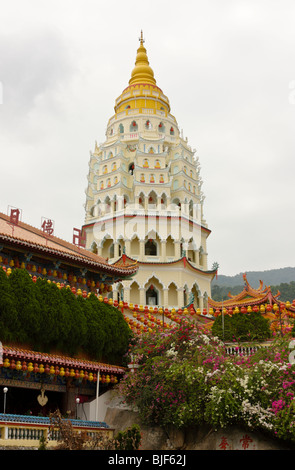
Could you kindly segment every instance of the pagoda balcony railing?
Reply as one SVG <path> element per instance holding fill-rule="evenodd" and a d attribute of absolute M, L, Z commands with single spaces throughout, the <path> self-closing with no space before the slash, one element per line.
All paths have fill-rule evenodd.
<path fill-rule="evenodd" d="M 48 447 L 54 447 L 57 443 L 60 437 L 58 428 L 51 427 L 51 423 L 49 417 L 33 416 L 26 415 L 6 414 L 1 413 L 0 416 L 0 448 L 7 447 L 39 447 L 39 442 L 43 437 L 48 443 Z M 75 432 L 86 432 L 89 437 L 94 437 L 98 433 L 105 432 L 111 438 L 113 434 L 113 430 L 105 422 L 95 421 L 90 421 L 75 419 L 69 419 Z"/>

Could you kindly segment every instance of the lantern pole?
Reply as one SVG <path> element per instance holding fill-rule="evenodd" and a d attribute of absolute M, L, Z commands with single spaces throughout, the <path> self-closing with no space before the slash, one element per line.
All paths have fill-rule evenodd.
<path fill-rule="evenodd" d="M 6 395 L 8 391 L 8 388 L 6 387 L 5 386 L 3 390 L 4 396 L 4 415 L 6 412 Z"/>
<path fill-rule="evenodd" d="M 223 303 L 223 299 L 222 301 L 222 324 L 223 338 L 223 342 L 224 340 L 224 318 Z"/>
<path fill-rule="evenodd" d="M 96 421 L 98 421 L 98 405 L 99 389 L 99 382 L 100 376 L 100 372 L 98 369 L 97 378 L 96 395 L 96 414 L 95 412 Z"/>

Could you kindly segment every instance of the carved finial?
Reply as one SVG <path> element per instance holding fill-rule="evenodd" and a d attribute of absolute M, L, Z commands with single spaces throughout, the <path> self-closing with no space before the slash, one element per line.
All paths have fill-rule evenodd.
<path fill-rule="evenodd" d="M 142 45 L 143 45 L 145 41 L 143 37 L 143 32 L 141 29 L 141 38 L 140 36 L 139 40 L 141 44 Z"/>

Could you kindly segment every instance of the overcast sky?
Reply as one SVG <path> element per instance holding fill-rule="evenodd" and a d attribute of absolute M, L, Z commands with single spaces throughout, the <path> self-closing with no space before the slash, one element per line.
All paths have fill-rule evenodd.
<path fill-rule="evenodd" d="M 127 85 L 134 65 L 139 36 L 142 28 L 150 63 L 158 85 L 169 98 L 171 110 L 191 147 L 196 149 L 200 160 L 205 198 L 204 213 L 211 232 L 208 242 L 209 269 L 216 260 L 221 274 L 230 275 L 251 270 L 264 270 L 295 265 L 295 216 L 294 211 L 295 141 L 295 0 L 192 0 L 107 1 L 93 0 L 12 0 L 8 2 L 0 0 L 0 94 L 3 98 L 0 107 L 0 211 L 7 213 L 9 205 L 22 209 L 22 220 L 39 228 L 42 216 L 55 221 L 55 235 L 72 242 L 73 227 L 81 227 L 84 221 L 84 207 L 90 151 L 94 150 L 95 141 L 103 143 L 108 119 L 113 115 L 115 100 Z"/>

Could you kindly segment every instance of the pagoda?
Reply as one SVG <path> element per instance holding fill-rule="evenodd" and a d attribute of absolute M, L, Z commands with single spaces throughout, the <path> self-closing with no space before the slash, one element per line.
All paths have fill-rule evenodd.
<path fill-rule="evenodd" d="M 142 32 L 134 66 L 128 85 L 116 100 L 114 108 L 115 114 L 108 120 L 105 141 L 98 145 L 90 155 L 88 180 L 85 209 L 85 221 L 82 231 L 86 241 L 86 249 L 96 253 L 117 266 L 137 261 L 138 271 L 132 279 L 124 279 L 113 286 L 112 298 L 136 305 L 160 306 L 179 309 L 189 305 L 202 309 L 206 307 L 211 291 L 211 282 L 217 270 L 207 268 L 207 239 L 210 234 L 203 212 L 204 199 L 199 159 L 179 128 L 176 118 L 171 114 L 169 99 L 158 86 L 148 59 Z"/>

